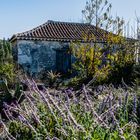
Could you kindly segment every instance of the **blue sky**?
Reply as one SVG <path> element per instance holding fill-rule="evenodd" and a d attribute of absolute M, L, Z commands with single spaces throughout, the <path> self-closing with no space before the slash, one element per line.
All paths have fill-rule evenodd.
<path fill-rule="evenodd" d="M 6 37 L 4 38 L 10 37 L 14 34 L 21 32 L 26 31 L 46 22 L 48 20 L 68 21 L 73 22 L 81 22 L 82 16 L 81 11 L 84 7 L 86 2 L 86 0 L 0 0 L 0 38 Z M 135 15 L 135 11 L 137 11 L 137 15 L 139 15 L 140 17 L 140 7 L 139 9 L 140 4 L 140 0 L 108 0 L 112 5 L 112 14 L 114 15 L 118 15 L 122 17 L 124 17 L 124 19 L 128 21 L 129 20 L 133 23 L 134 23 Z"/>

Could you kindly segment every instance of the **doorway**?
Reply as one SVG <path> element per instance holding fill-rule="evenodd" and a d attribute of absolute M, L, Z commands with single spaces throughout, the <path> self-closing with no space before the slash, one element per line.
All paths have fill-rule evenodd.
<path fill-rule="evenodd" d="M 69 50 L 63 49 L 59 50 L 56 50 L 56 70 L 61 73 L 67 73 L 71 68 L 71 54 L 67 51 Z"/>

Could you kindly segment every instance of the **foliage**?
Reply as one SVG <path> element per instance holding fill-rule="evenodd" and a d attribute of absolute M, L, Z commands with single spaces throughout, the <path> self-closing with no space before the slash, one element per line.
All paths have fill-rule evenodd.
<path fill-rule="evenodd" d="M 8 41 L 4 40 L 3 40 L 1 41 L 0 42 L 0 64 L 3 64 L 7 62 L 11 62 L 12 58 L 12 49 L 11 45 Z"/>
<path fill-rule="evenodd" d="M 47 78 L 49 86 L 52 86 L 50 87 L 54 86 L 54 84 L 58 83 L 58 78 L 62 77 L 61 76 L 60 73 L 54 72 L 51 70 L 52 71 L 48 71 L 47 74 Z"/>
<path fill-rule="evenodd" d="M 111 14 L 111 11 L 112 7 L 111 3 L 108 2 L 108 0 L 89 0 L 88 2 L 87 0 L 85 7 L 82 11 L 83 16 L 84 18 L 84 22 L 95 25 L 96 27 L 96 32 L 98 29 L 99 28 L 103 29 L 107 31 L 111 31 L 116 34 L 119 35 L 122 33 L 122 29 L 124 22 L 124 20 L 117 16 L 115 17 L 117 18 L 113 18 Z"/>
<path fill-rule="evenodd" d="M 109 71 L 111 68 L 109 64 L 110 63 L 103 64 L 105 60 L 104 55 L 104 53 L 99 45 L 94 46 L 88 45 L 90 44 L 84 45 L 80 44 L 79 46 L 72 46 L 72 52 L 74 53 L 72 53 L 76 58 L 77 59 L 75 63 L 74 62 L 73 67 L 77 72 L 78 70 L 78 74 L 82 77 L 86 78 L 91 77 L 91 79 L 94 75 L 98 75 L 98 76 L 103 78 L 104 79 L 108 75 Z"/>
<path fill-rule="evenodd" d="M 49 81 L 49 85 L 52 86 L 53 84 L 57 82 L 58 78 L 60 78 L 61 75 L 59 74 L 61 73 L 57 73 L 52 71 L 48 71 L 47 73 L 47 77 Z"/>
<path fill-rule="evenodd" d="M 82 87 L 83 83 L 85 83 L 89 82 L 89 79 L 83 77 L 83 78 L 80 76 L 75 76 L 66 81 L 64 81 L 63 86 L 69 88 L 80 89 Z"/>
<path fill-rule="evenodd" d="M 134 63 L 135 53 L 135 41 L 126 39 L 122 35 L 122 28 L 124 23 L 123 19 L 117 17 L 114 19 L 110 16 L 111 6 L 106 0 L 105 1 L 99 0 L 90 0 L 92 1 L 86 3 L 85 10 L 84 8 L 83 13 L 85 16 L 86 20 L 90 21 L 91 24 L 94 16 L 95 18 L 96 19 L 94 23 L 96 28 L 95 31 L 95 35 L 89 32 L 88 31 L 88 36 L 87 33 L 83 34 L 83 40 L 87 43 L 72 43 L 71 47 L 72 53 L 76 59 L 76 61 L 74 65 L 73 66 L 74 70 L 78 71 L 78 76 L 76 77 L 81 77 L 81 80 L 85 79 L 89 79 L 90 80 L 94 77 L 96 76 L 97 78 L 96 82 L 100 84 L 109 81 L 107 82 L 117 83 L 122 81 L 119 79 L 125 78 L 126 82 L 128 79 L 127 75 L 131 74 L 133 67 Z M 102 34 L 103 38 L 102 39 L 103 43 L 97 43 L 97 36 L 98 31 Z M 103 24 L 104 24 L 106 28 L 104 28 L 105 30 L 101 29 L 101 28 Z M 115 82 L 114 80 L 113 76 L 119 76 L 117 77 Z M 128 71 L 124 73 L 125 70 L 130 70 Z M 111 29 L 113 29 L 111 31 L 107 31 Z M 106 18 L 102 17 L 105 16 L 106 14 Z M 132 78 L 131 76 L 130 79 Z"/>
<path fill-rule="evenodd" d="M 29 80 L 25 82 L 27 83 L 31 92 L 25 96 L 26 99 L 23 105 L 13 106 L 15 105 L 7 105 L 5 109 L 8 115 L 9 121 L 8 123 L 4 123 L 1 119 L 1 126 L 2 130 L 0 134 L 3 139 L 8 138 L 14 140 L 14 139 L 18 140 L 25 139 L 23 140 L 34 139 L 42 140 L 45 139 L 60 139 L 73 140 L 77 139 L 83 140 L 90 139 L 109 140 L 107 139 L 116 140 L 125 140 L 130 139 L 135 140 L 140 136 L 137 136 L 138 125 L 137 122 L 137 114 L 136 110 L 138 101 L 137 96 L 132 89 L 125 90 L 121 88 L 117 89 L 111 85 L 108 87 L 104 86 L 100 86 L 96 89 L 92 91 L 92 87 L 85 86 L 79 91 L 68 90 L 64 91 L 55 91 L 52 93 L 46 89 L 43 91 L 39 91 L 35 82 Z M 15 118 L 12 113 L 13 109 L 19 115 Z M 80 96 L 76 97 L 78 92 L 81 92 Z"/>
<path fill-rule="evenodd" d="M 133 71 L 133 67 L 135 63 L 134 59 L 135 57 L 134 48 L 134 44 L 119 36 L 113 36 L 109 34 L 108 37 L 108 44 L 101 45 L 96 43 L 92 45 L 93 44 L 88 43 L 84 44 L 77 43 L 73 43 L 71 46 L 72 53 L 76 59 L 76 61 L 73 65 L 74 70 L 78 71 L 78 75 L 82 78 L 81 79 L 85 78 L 87 79 L 91 79 L 95 76 L 99 77 L 98 78 L 98 81 L 99 83 L 103 81 L 105 82 L 110 78 L 108 77 L 113 77 L 117 75 L 116 81 L 120 82 L 122 81 L 117 79 L 120 79 L 121 79 L 125 77 L 127 78 L 126 81 L 128 80 L 128 75 L 132 75 Z M 131 76 L 130 79 L 132 78 Z M 114 81 L 109 81 L 112 82 Z"/>
<path fill-rule="evenodd" d="M 108 25 L 109 27 L 109 23 L 112 22 L 112 17 L 110 15 L 111 10 L 112 6 L 107 0 L 89 0 L 91 1 L 87 1 L 86 4 L 85 8 L 86 9 L 82 10 L 82 13 L 85 19 L 85 23 L 86 21 L 87 23 L 96 25 L 96 27 L 102 27 L 103 29 L 103 25 L 106 23 L 107 23 L 105 28 L 107 28 Z"/>
<path fill-rule="evenodd" d="M 126 83 L 131 86 L 133 82 L 134 84 L 136 77 L 135 75 L 134 77 L 134 70 L 133 72 L 134 64 L 135 63 L 127 63 L 123 65 L 121 65 L 115 64 L 113 68 L 110 73 L 110 74 L 107 79 L 106 81 L 107 83 L 111 83 L 117 86 L 121 85 L 122 83 L 122 78 L 125 82 Z"/>
<path fill-rule="evenodd" d="M 5 113 L 3 112 L 5 112 L 4 109 L 5 104 L 11 105 L 13 103 L 20 103 L 24 100 L 24 96 L 22 91 L 22 87 L 18 84 L 16 86 L 15 90 L 13 92 L 9 90 L 8 86 L 7 81 L 8 80 L 4 79 L 0 81 L 0 91 L 1 89 L 0 96 L 0 113 L 2 116 L 2 117 L 6 119 L 7 117 Z"/>
<path fill-rule="evenodd" d="M 37 77 L 38 79 L 36 80 L 40 80 L 44 82 L 42 83 L 45 83 L 46 86 L 53 87 L 57 87 L 61 81 L 60 78 L 61 77 L 60 73 L 52 71 L 53 70 L 49 71 L 44 70 L 40 72 Z"/>
<path fill-rule="evenodd" d="M 138 82 L 138 87 L 140 84 L 139 82 L 140 78 L 140 65 L 138 64 L 136 65 L 134 65 L 133 70 L 132 76 L 134 80 L 135 79 L 136 80 L 137 78 Z M 137 83 L 137 82 L 136 81 L 136 83 Z"/>
<path fill-rule="evenodd" d="M 0 78 L 6 78 L 7 80 L 12 82 L 13 80 L 14 75 L 15 76 L 13 72 L 14 72 L 14 65 L 12 64 L 2 64 L 4 65 L 0 65 Z"/>
<path fill-rule="evenodd" d="M 3 40 L 1 41 L 0 42 L 0 78 L 6 78 L 7 80 L 12 82 L 14 75 L 14 66 L 12 60 L 12 49 L 11 45 L 8 41 L 4 40 Z"/>

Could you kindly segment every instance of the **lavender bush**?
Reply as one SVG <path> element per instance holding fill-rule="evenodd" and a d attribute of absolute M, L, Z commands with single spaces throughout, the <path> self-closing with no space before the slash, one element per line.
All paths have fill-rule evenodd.
<path fill-rule="evenodd" d="M 26 91 L 25 97 L 25 101 L 20 105 L 18 103 L 14 103 L 8 104 L 4 103 L 4 111 L 6 115 L 9 120 L 7 122 L 1 118 L 0 123 L 0 138 L 6 140 L 6 139 L 13 140 L 59 140 L 57 139 L 66 140 L 136 140 L 139 138 L 138 133 L 139 127 L 137 121 L 137 108 L 138 104 L 137 95 L 132 89 L 125 89 L 120 88 L 116 89 L 111 85 L 107 87 L 105 86 L 100 86 L 96 89 L 93 90 L 92 87 L 83 85 L 82 89 L 78 91 L 73 91 L 72 89 L 66 90 L 60 90 L 46 89 L 44 88 L 41 92 L 38 88 L 36 84 L 33 80 L 27 80 L 23 81 L 29 86 L 29 91 Z M 17 114 L 16 117 L 12 114 Z"/>

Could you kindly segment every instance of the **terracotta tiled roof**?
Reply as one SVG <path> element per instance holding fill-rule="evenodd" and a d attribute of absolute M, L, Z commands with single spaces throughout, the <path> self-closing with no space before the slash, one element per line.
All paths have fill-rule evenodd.
<path fill-rule="evenodd" d="M 91 35 L 95 37 L 93 38 L 96 38 L 96 41 L 104 41 L 104 37 L 105 31 L 101 29 L 96 30 L 95 26 L 87 24 L 82 23 L 78 23 L 62 22 L 53 21 L 49 21 L 44 24 L 37 27 L 29 31 L 28 31 L 14 35 L 12 37 L 10 40 L 11 42 L 15 40 L 38 40 L 61 41 L 67 41 L 65 42 L 74 41 L 81 41 L 85 42 L 85 36 Z"/>

